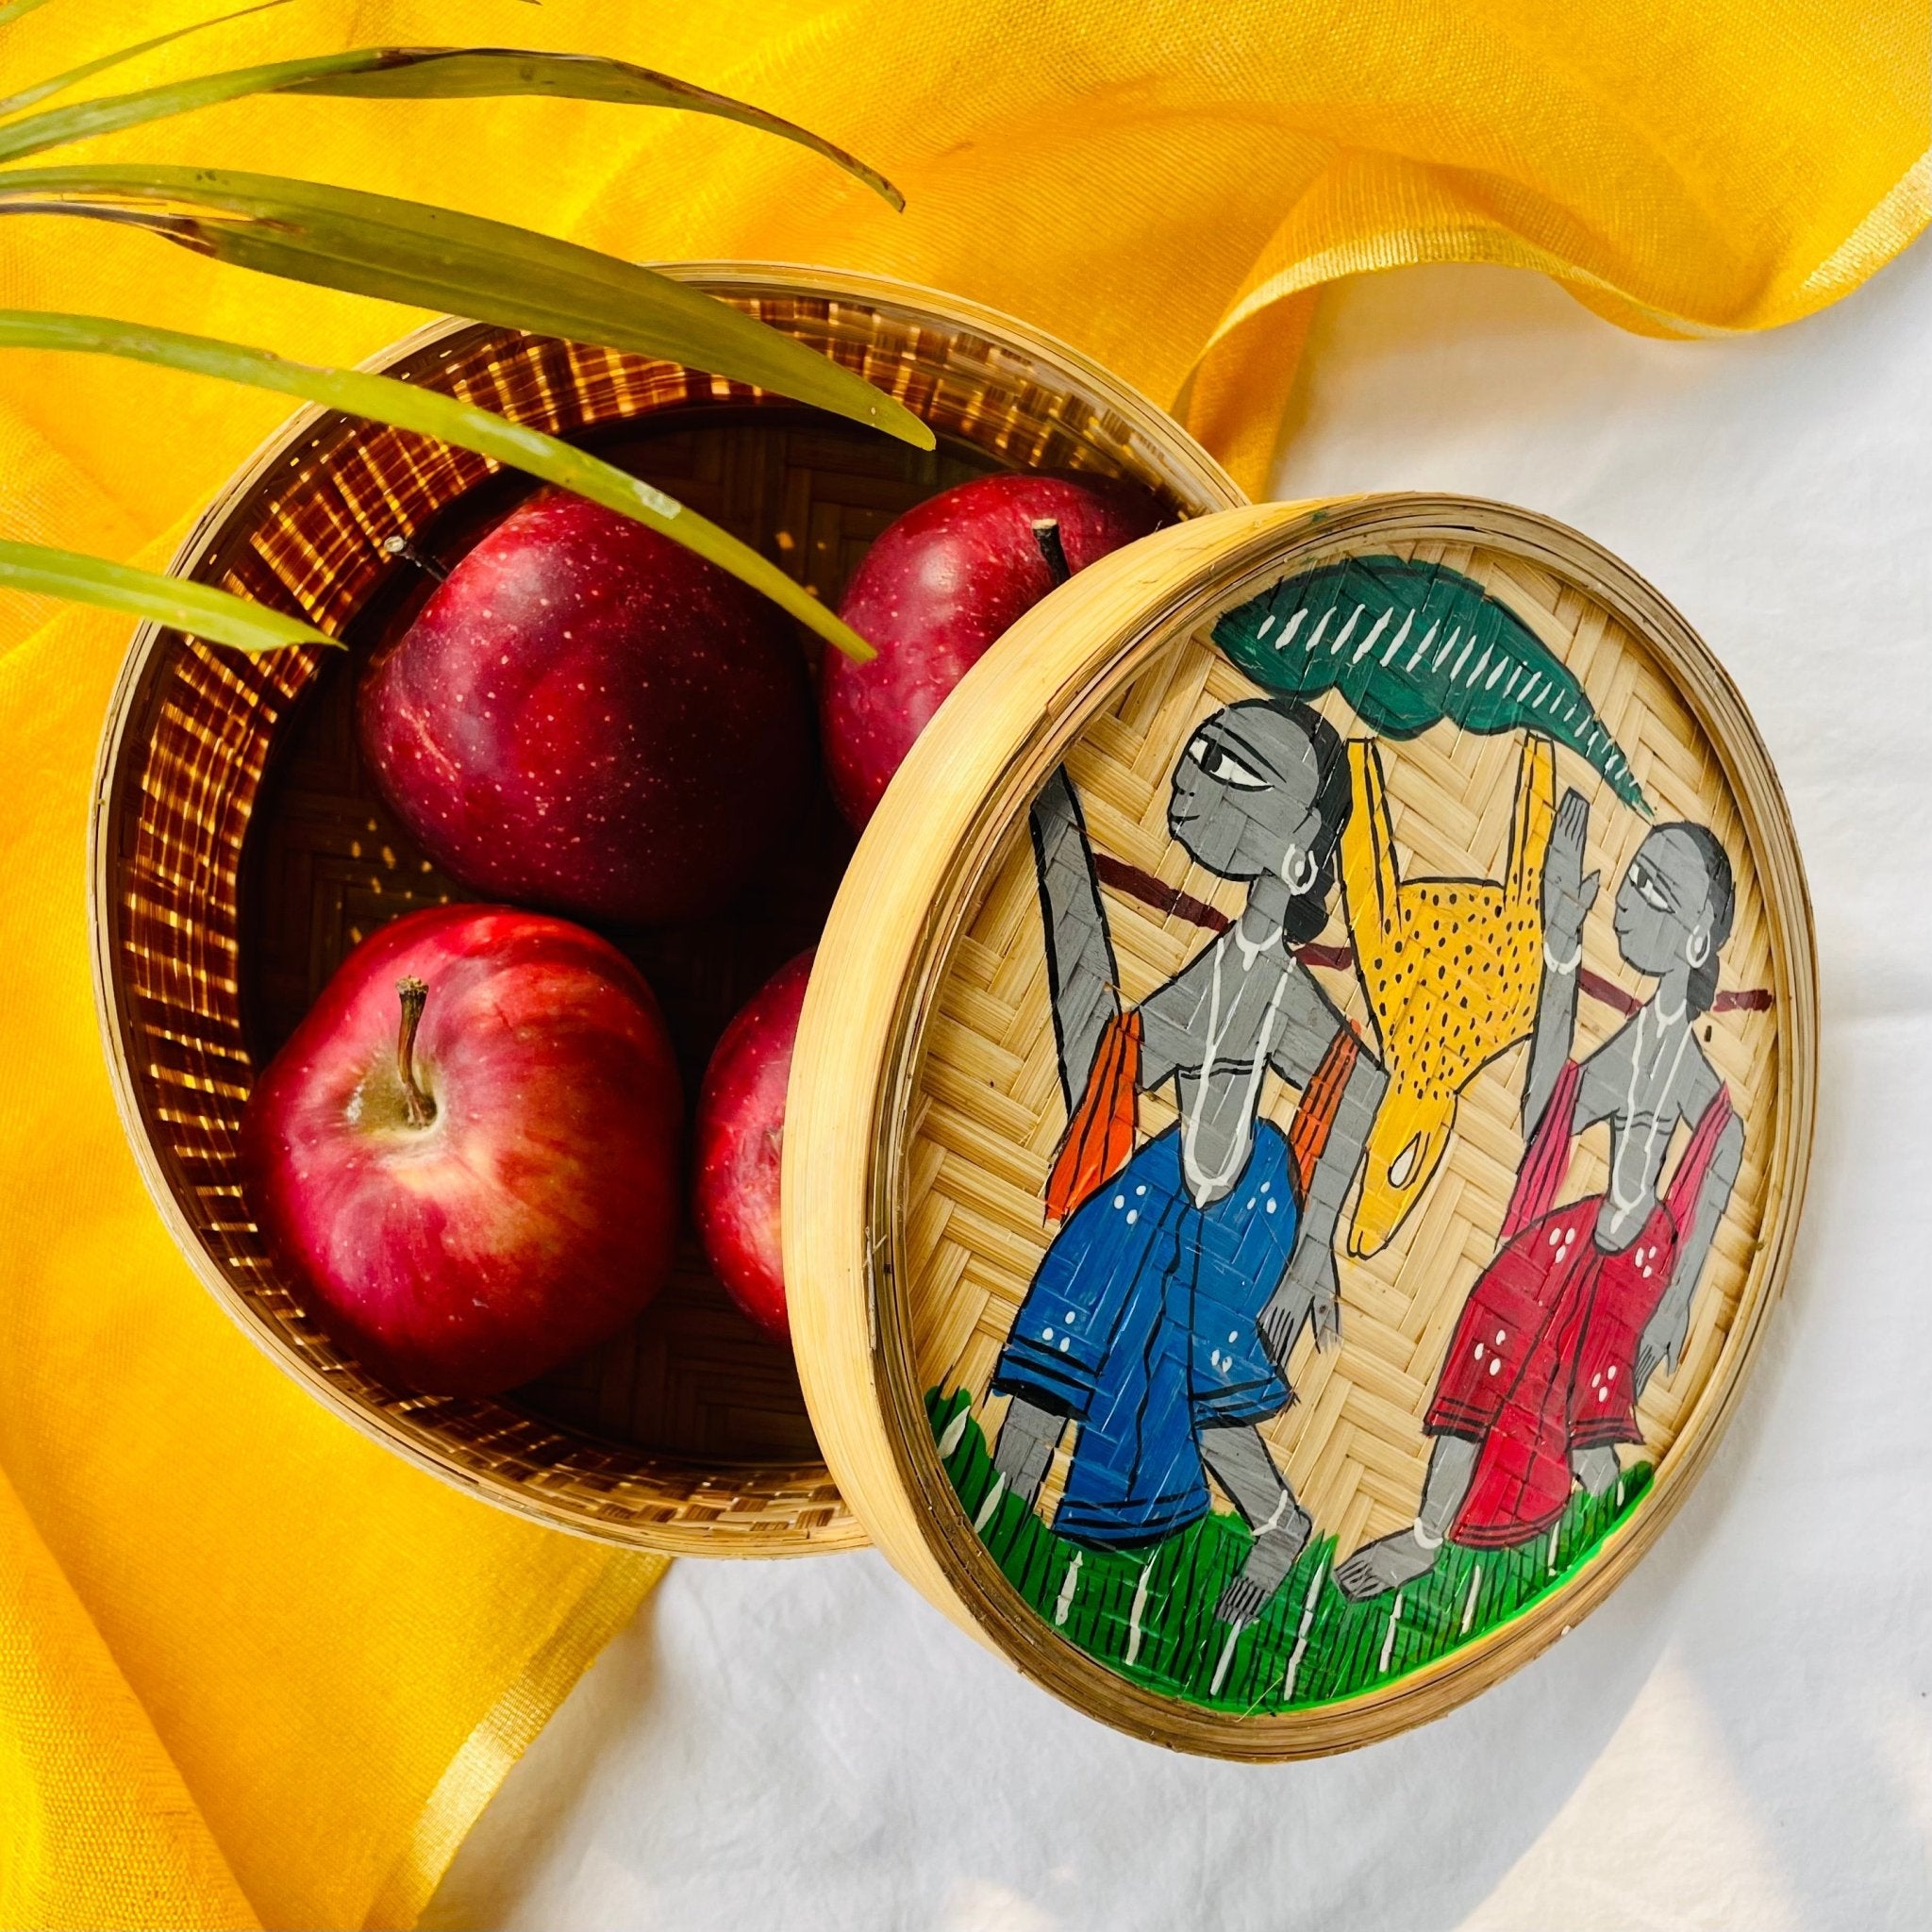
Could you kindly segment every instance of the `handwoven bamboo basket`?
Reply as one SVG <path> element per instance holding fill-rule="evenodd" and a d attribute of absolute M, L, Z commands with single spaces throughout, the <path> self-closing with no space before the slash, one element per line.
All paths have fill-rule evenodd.
<path fill-rule="evenodd" d="M 1237 509 L 1164 531 L 1090 569 L 1026 617 L 975 667 L 913 752 L 860 843 L 826 928 L 806 1004 L 787 1121 L 784 1231 L 805 1394 L 834 1475 L 876 1544 L 927 1599 L 1050 1691 L 1139 1738 L 1249 1760 L 1303 1757 L 1360 1744 L 1446 1711 L 1555 1641 L 1624 1577 L 1683 1500 L 1728 1418 L 1789 1263 L 1809 1154 L 1817 1052 L 1816 971 L 1807 893 L 1783 795 L 1742 703 L 1712 655 L 1660 596 L 1589 541 L 1528 512 L 1448 497 L 1404 495 Z M 1696 1031 L 1745 1128 L 1743 1162 L 1697 1289 L 1680 1364 L 1643 1391 L 1640 1426 L 1601 1502 L 1577 1490 L 1549 1536 L 1489 1553 L 1458 1546 L 1410 1589 L 1349 1608 L 1333 1587 L 1332 1565 L 1415 1517 L 1430 1446 L 1421 1425 L 1459 1310 L 1491 1257 L 1523 1146 L 1517 1116 L 1527 1049 L 1506 1050 L 1468 1080 L 1448 1152 L 1409 1219 L 1371 1259 L 1340 1258 L 1341 1345 L 1319 1352 L 1304 1330 L 1288 1374 L 1299 1400 L 1260 1425 L 1269 1454 L 1314 1519 L 1314 1539 L 1266 1614 L 1240 1629 L 1215 1620 L 1216 1548 L 1244 1546 L 1222 1494 L 1202 1524 L 1144 1550 L 1081 1549 L 1045 1526 L 1069 1474 L 1062 1441 L 1035 1511 L 1004 1495 L 985 1455 L 1008 1402 L 989 1386 L 1052 1232 L 1041 1193 L 1065 1124 L 1028 808 L 1062 764 L 1082 804 L 1125 1001 L 1142 1000 L 1241 912 L 1241 891 L 1191 862 L 1167 829 L 1168 775 L 1208 712 L 1257 691 L 1207 639 L 1214 619 L 1293 573 L 1363 554 L 1449 565 L 1509 606 L 1591 695 L 1660 820 L 1696 819 L 1718 836 L 1735 871 L 1736 913 L 1715 1004 Z M 1400 873 L 1445 887 L 1503 876 L 1523 733 L 1483 738 L 1445 724 L 1380 747 Z M 1644 991 L 1610 937 L 1609 899 L 1647 826 L 1574 751 L 1558 748 L 1557 780 L 1591 799 L 1589 860 L 1605 891 L 1586 927 L 1576 1052 L 1602 1045 Z M 1340 914 L 1303 957 L 1346 1017 L 1375 1041 Z M 1604 1189 L 1603 1141 L 1580 1137 L 1565 1199 Z M 1364 726 L 1332 691 L 1318 707 L 1345 738 Z M 1152 1092 L 1139 1104 L 1142 1137 L 1174 1119 Z M 1293 1099 L 1271 1078 L 1263 1111 L 1287 1128 Z"/>
<path fill-rule="evenodd" d="M 239 1191 L 236 1128 L 252 1077 L 357 939 L 411 908 L 463 893 L 433 868 L 377 799 L 358 764 L 349 713 L 355 667 L 418 608 L 430 584 L 415 558 L 452 559 L 529 485 L 480 458 L 400 432 L 313 410 L 292 419 L 213 505 L 174 562 L 175 571 L 302 614 L 352 643 L 349 657 L 292 650 L 252 660 L 150 625 L 137 632 L 115 693 L 100 758 L 91 848 L 96 995 L 117 1101 L 146 1183 L 192 1266 L 251 1336 L 333 1408 L 437 1474 L 544 1522 L 608 1541 L 683 1554 L 773 1556 L 850 1546 L 865 1541 L 819 1457 L 788 1353 L 758 1340 L 689 1253 L 675 1282 L 628 1334 L 508 1400 L 429 1398 L 383 1385 L 324 1335 L 267 1257 Z M 1140 481 L 1185 517 L 1240 503 L 1232 482 L 1170 419 L 1076 353 L 974 305 L 886 281 L 787 266 L 691 265 L 672 270 L 863 374 L 925 418 L 941 439 L 934 456 L 679 366 L 453 322 L 430 325 L 374 365 L 601 448 L 763 549 L 826 600 L 835 600 L 868 541 L 901 510 L 951 481 L 995 468 L 1093 470 Z M 632 942 L 685 1038 L 691 1091 L 709 1038 L 768 971 L 812 939 L 849 847 L 824 800 L 757 916 L 709 938 Z"/>

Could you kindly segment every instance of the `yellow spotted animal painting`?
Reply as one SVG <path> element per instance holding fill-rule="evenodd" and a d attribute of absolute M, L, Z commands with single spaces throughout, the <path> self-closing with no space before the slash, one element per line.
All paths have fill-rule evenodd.
<path fill-rule="evenodd" d="M 1479 1069 L 1531 1032 L 1543 966 L 1541 881 L 1556 808 L 1555 754 L 1549 740 L 1533 736 L 1524 742 L 1504 880 L 1430 877 L 1402 880 L 1382 763 L 1374 740 L 1352 741 L 1348 752 L 1354 808 L 1340 840 L 1341 886 L 1353 953 L 1377 1033 L 1389 1083 L 1367 1141 L 1360 1189 L 1347 1241 L 1349 1254 L 1363 1258 L 1382 1249 L 1423 1195 L 1447 1147 L 1461 1091 Z"/>

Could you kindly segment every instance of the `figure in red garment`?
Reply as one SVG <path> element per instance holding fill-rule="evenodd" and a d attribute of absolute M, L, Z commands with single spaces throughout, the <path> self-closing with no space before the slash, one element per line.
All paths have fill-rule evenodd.
<path fill-rule="evenodd" d="M 1623 961 L 1657 981 L 1656 991 L 1609 1041 L 1579 1064 L 1572 1058 L 1584 921 L 1598 892 L 1598 874 L 1582 877 L 1589 806 L 1573 789 L 1559 805 L 1543 876 L 1544 971 L 1523 1108 L 1527 1145 L 1494 1259 L 1474 1287 L 1452 1340 L 1424 1428 L 1436 1441 L 1415 1524 L 1356 1551 L 1335 1573 L 1342 1591 L 1358 1600 L 1402 1586 L 1430 1570 L 1445 1539 L 1478 1549 L 1513 1545 L 1546 1531 L 1560 1518 L 1575 1482 L 1601 1495 L 1619 1478 L 1618 1444 L 1641 1442 L 1636 1403 L 1654 1371 L 1674 1372 L 1686 1340 L 1693 1293 L 1740 1167 L 1744 1129 L 1696 1036 L 1716 991 L 1720 950 L 1731 931 L 1736 895 L 1724 849 L 1706 827 L 1682 822 L 1653 828 L 1628 867 L 1617 892 L 1612 924 Z M 1557 1205 L 1574 1137 L 1602 1122 L 1609 1125 L 1609 1179 L 1604 1194 Z M 1664 1173 L 1680 1124 L 1688 1134 L 1667 1184 Z"/>

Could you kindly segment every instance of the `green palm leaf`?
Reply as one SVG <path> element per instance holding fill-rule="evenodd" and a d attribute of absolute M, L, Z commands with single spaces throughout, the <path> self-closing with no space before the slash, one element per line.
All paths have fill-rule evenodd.
<path fill-rule="evenodd" d="M 0 161 L 16 159 L 69 143 L 256 94 L 291 92 L 378 98 L 467 98 L 545 95 L 636 106 L 674 108 L 720 116 L 802 144 L 853 175 L 898 208 L 905 199 L 881 175 L 841 149 L 795 124 L 742 102 L 625 62 L 597 57 L 513 49 L 383 46 L 269 63 L 186 79 L 44 111 L 0 130 Z M 75 74 L 97 70 L 146 48 L 135 48 Z"/>
<path fill-rule="evenodd" d="M 214 258 L 291 279 L 675 361 L 762 388 L 884 430 L 922 449 L 934 447 L 933 433 L 916 415 L 851 372 L 735 308 L 671 278 L 590 249 L 499 222 L 377 194 L 253 173 L 137 164 L 98 164 L 0 173 L 0 212 L 65 214 L 126 223 Z"/>
<path fill-rule="evenodd" d="M 1514 612 L 1471 579 L 1449 568 L 1386 557 L 1355 558 L 1292 575 L 1217 620 L 1212 638 L 1233 663 L 1267 689 L 1307 698 L 1338 689 L 1371 730 L 1394 740 L 1409 739 L 1441 720 L 1482 735 L 1522 729 L 1551 737 L 1589 761 L 1626 803 L 1650 810 L 1617 742 L 1598 717 L 1583 687 Z"/>
<path fill-rule="evenodd" d="M 367 372 L 323 368 L 290 360 L 258 348 L 98 317 L 31 310 L 0 310 L 0 346 L 111 355 L 280 391 L 311 403 L 439 439 L 527 473 L 655 528 L 745 581 L 857 660 L 874 655 L 858 634 L 759 553 L 654 487 L 565 442 L 432 390 Z"/>
<path fill-rule="evenodd" d="M 191 35 L 255 14 L 290 4 L 290 0 L 259 0 L 257 5 L 185 26 L 101 57 L 0 99 L 0 116 L 19 112 L 103 72 Z"/>
<path fill-rule="evenodd" d="M 0 540 L 0 586 L 103 607 L 150 620 L 213 642 L 251 652 L 305 644 L 337 645 L 337 641 L 299 620 L 208 586 L 70 551 Z"/>
<path fill-rule="evenodd" d="M 820 155 L 869 187 L 897 210 L 905 208 L 905 195 L 884 175 L 850 153 L 792 122 L 733 98 L 628 62 L 583 55 L 488 48 L 391 48 L 383 53 L 407 56 L 408 64 L 383 65 L 365 72 L 296 83 L 287 92 L 373 98 L 470 98 L 521 95 L 567 97 L 622 105 L 668 108 L 717 116 L 789 140 Z"/>

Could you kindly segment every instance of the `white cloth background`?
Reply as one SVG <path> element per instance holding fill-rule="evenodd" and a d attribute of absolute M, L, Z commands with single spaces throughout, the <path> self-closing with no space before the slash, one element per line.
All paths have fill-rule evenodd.
<path fill-rule="evenodd" d="M 1596 537 L 1667 592 L 1728 666 L 1753 709 L 1790 796 L 1815 900 L 1825 1006 L 1819 1133 L 1799 1258 L 1727 1440 L 1677 1521 L 1611 1602 L 1538 1662 L 1441 1723 L 1341 1759 L 1257 1770 L 1184 1759 L 1110 1733 L 1036 1691 L 944 1622 L 870 1553 L 785 1564 L 681 1563 L 530 1751 L 458 1859 L 425 1923 L 435 1926 L 760 1932 L 1091 1932 L 1156 1928 L 1874 1928 L 1932 1924 L 1932 1274 L 1925 1257 L 1932 1160 L 1932 252 L 1921 246 L 1837 309 L 1774 336 L 1673 344 L 1622 335 L 1531 275 L 1448 266 L 1360 279 L 1325 295 L 1275 485 L 1283 497 L 1431 486 L 1533 506 Z"/>

